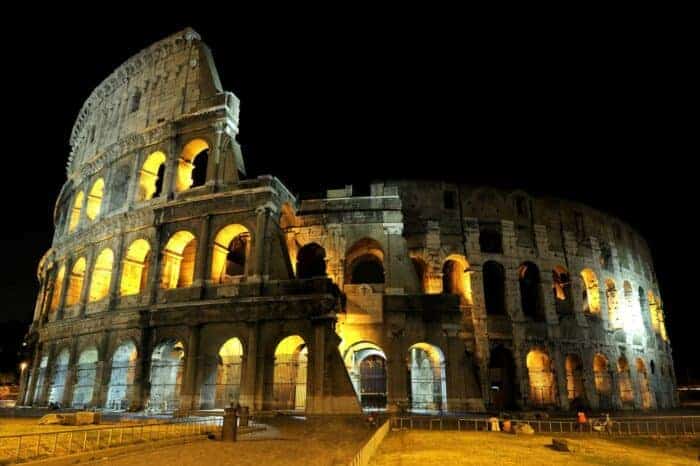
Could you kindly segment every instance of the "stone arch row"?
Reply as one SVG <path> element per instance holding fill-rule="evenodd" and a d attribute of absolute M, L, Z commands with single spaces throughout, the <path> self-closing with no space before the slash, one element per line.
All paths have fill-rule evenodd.
<path fill-rule="evenodd" d="M 208 161 L 211 144 L 204 137 L 198 137 L 190 140 L 184 144 L 179 156 L 174 170 L 171 190 L 176 193 L 181 192 L 204 185 L 207 179 Z M 89 189 L 78 189 L 73 195 L 66 209 L 67 222 L 65 231 L 71 233 L 82 224 L 94 221 L 105 212 L 104 200 L 106 197 L 104 176 L 99 176 L 89 185 Z M 164 192 L 168 157 L 165 150 L 155 150 L 146 156 L 140 166 L 136 177 L 133 196 L 133 201 L 137 203 L 151 200 L 167 193 Z M 110 184 L 110 189 L 127 189 L 130 183 L 129 173 L 116 177 Z M 126 192 L 123 196 L 126 201 Z"/>

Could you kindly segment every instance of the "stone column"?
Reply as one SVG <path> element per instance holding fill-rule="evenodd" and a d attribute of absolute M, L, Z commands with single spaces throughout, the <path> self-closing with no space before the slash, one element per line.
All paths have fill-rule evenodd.
<path fill-rule="evenodd" d="M 308 363 L 307 394 L 307 412 L 314 413 L 322 413 L 326 411 L 324 404 L 325 398 L 324 381 L 325 372 L 326 332 L 327 320 L 317 320 L 313 322 L 313 344 L 309 353 Z"/>
<path fill-rule="evenodd" d="M 89 292 L 96 259 L 95 253 L 93 250 L 86 258 L 86 265 L 80 297 L 79 304 L 78 316 L 82 318 L 85 317 L 87 304 L 89 299 Z"/>
<path fill-rule="evenodd" d="M 390 410 L 395 408 L 395 403 L 404 403 L 409 409 L 408 402 L 409 395 L 408 376 L 409 372 L 408 363 L 408 354 L 405 349 L 403 330 L 396 330 L 390 335 L 389 346 L 387 354 L 387 365 L 388 387 L 389 391 L 388 396 L 388 407 Z"/>
<path fill-rule="evenodd" d="M 595 385 L 595 376 L 593 369 L 594 352 L 591 347 L 585 347 L 581 355 L 581 359 L 583 366 L 583 381 L 585 396 L 589 403 L 592 409 L 598 409 L 599 403 L 599 397 Z"/>
<path fill-rule="evenodd" d="M 556 310 L 556 305 L 554 296 L 552 291 L 553 287 L 553 283 L 551 273 L 547 273 L 547 271 L 540 270 L 540 282 L 542 297 L 542 303 L 547 324 L 557 326 L 559 323 L 559 319 Z"/>
<path fill-rule="evenodd" d="M 193 286 L 199 287 L 203 287 L 209 276 L 210 276 L 207 269 L 208 257 L 210 255 L 211 243 L 209 237 L 210 223 L 211 215 L 206 215 L 201 218 L 200 222 L 197 249 L 197 253 L 194 272 Z"/>
<path fill-rule="evenodd" d="M 61 287 L 59 301 L 57 306 L 56 315 L 56 320 L 62 320 L 64 315 L 64 311 L 66 296 L 67 292 L 73 265 L 71 260 L 67 259 L 65 263 L 65 270 L 63 282 Z"/>
<path fill-rule="evenodd" d="M 115 308 L 118 303 L 120 292 L 120 284 L 124 261 L 126 254 L 124 250 L 124 235 L 119 231 L 117 242 L 117 249 L 114 253 L 115 260 L 113 264 L 108 296 L 109 302 L 108 309 L 111 310 Z"/>
<path fill-rule="evenodd" d="M 251 281 L 260 281 L 266 279 L 265 273 L 267 252 L 269 247 L 269 242 L 267 238 L 268 232 L 268 224 L 271 211 L 270 206 L 261 206 L 256 209 L 257 218 L 256 223 L 256 233 L 254 239 L 254 254 L 252 266 L 249 272 Z"/>
<path fill-rule="evenodd" d="M 221 152 L 221 145 L 223 133 L 225 126 L 225 122 L 218 122 L 213 125 L 214 135 L 212 147 L 210 149 L 207 168 L 206 179 L 206 185 L 219 185 L 223 178 L 222 173 L 223 164 Z"/>
<path fill-rule="evenodd" d="M 127 188 L 127 195 L 125 205 L 127 210 L 131 210 L 136 202 L 136 197 L 137 190 L 140 185 L 142 169 L 148 155 L 145 151 L 141 151 L 141 153 L 137 156 L 135 164 L 133 164 Z"/>
<path fill-rule="evenodd" d="M 556 378 L 556 387 L 559 400 L 559 405 L 562 410 L 569 410 L 569 405 L 567 384 L 565 360 L 565 356 L 562 352 L 562 348 L 558 345 L 553 351 L 548 350 L 551 360 L 554 365 L 554 369 Z"/>
<path fill-rule="evenodd" d="M 179 165 L 180 157 L 179 152 L 178 154 L 175 138 L 172 138 L 169 142 L 168 146 L 169 146 L 165 164 L 164 177 L 161 196 L 167 199 L 172 199 L 175 187 L 175 181 L 177 174 L 177 170 Z"/>
<path fill-rule="evenodd" d="M 464 411 L 467 407 L 467 389 L 466 382 L 467 376 L 466 372 L 472 368 L 466 367 L 465 360 L 465 351 L 463 343 L 458 337 L 459 327 L 447 328 L 443 325 L 443 328 L 446 335 L 445 342 L 445 371 L 447 399 L 447 409 L 450 411 Z"/>
<path fill-rule="evenodd" d="M 106 402 L 106 393 L 108 389 L 111 373 L 111 356 L 108 352 L 111 332 L 108 330 L 102 334 L 102 339 L 100 343 L 99 354 L 100 359 L 97 365 L 95 387 L 92 405 L 95 407 L 103 407 Z"/>
<path fill-rule="evenodd" d="M 250 322 L 248 325 L 248 337 L 243 360 L 240 400 L 240 405 L 249 407 L 251 411 L 262 409 L 262 399 L 256 399 L 256 388 L 258 365 L 258 352 L 259 326 L 257 322 Z"/>
<path fill-rule="evenodd" d="M 148 293 L 148 303 L 152 304 L 156 302 L 158 291 L 161 285 L 161 269 L 160 271 L 162 254 L 161 236 L 162 234 L 160 225 L 156 227 L 151 254 L 151 262 L 149 267 L 146 290 L 142 290 L 142 293 Z"/>
<path fill-rule="evenodd" d="M 187 409 L 195 409 L 195 405 L 199 389 L 196 385 L 196 377 L 198 368 L 201 327 L 199 326 L 190 327 L 190 332 L 188 340 L 185 370 L 183 378 L 183 383 L 180 396 L 181 406 Z"/>
<path fill-rule="evenodd" d="M 38 342 L 34 351 L 33 364 L 25 372 L 31 373 L 30 382 L 25 388 L 24 392 L 20 389 L 22 396 L 23 405 L 29 405 L 33 404 L 33 397 L 36 387 L 37 379 L 40 368 L 41 360 L 43 356 L 39 349 L 41 345 Z"/>
<path fill-rule="evenodd" d="M 76 368 L 78 360 L 78 356 L 77 352 L 78 348 L 78 340 L 74 338 L 70 352 L 69 363 L 66 372 L 64 389 L 61 404 L 64 407 L 70 407 L 73 397 L 73 393 L 77 375 Z"/>
<path fill-rule="evenodd" d="M 132 404 L 139 409 L 143 409 L 150 396 L 150 369 L 152 353 L 152 331 L 150 327 L 146 326 L 142 326 L 142 330 L 138 350 L 138 359 L 135 367 L 135 371 Z M 147 315 L 147 311 L 142 311 L 142 324 L 147 324 Z"/>
<path fill-rule="evenodd" d="M 55 367 L 55 363 L 54 359 L 55 355 L 55 348 L 47 345 L 45 348 L 46 353 L 48 357 L 47 361 L 47 365 L 43 384 L 41 392 L 37 398 L 37 399 L 33 401 L 32 405 L 45 405 L 47 401 L 51 383 L 53 376 L 53 371 Z"/>

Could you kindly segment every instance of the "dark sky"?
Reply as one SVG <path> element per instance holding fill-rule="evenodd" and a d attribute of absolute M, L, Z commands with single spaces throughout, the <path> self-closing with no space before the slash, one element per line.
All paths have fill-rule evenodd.
<path fill-rule="evenodd" d="M 698 261 L 695 224 L 697 171 L 695 167 L 698 99 L 694 56 L 682 28 L 648 22 L 632 27 L 633 21 L 605 24 L 559 24 L 556 30 L 532 23 L 517 29 L 493 19 L 484 25 L 476 18 L 385 18 L 355 15 L 342 23 L 337 15 L 324 22 L 266 18 L 256 21 L 244 16 L 222 12 L 217 23 L 136 19 L 138 15 L 106 21 L 53 22 L 52 18 L 10 21 L 4 56 L 5 147 L 3 196 L 5 218 L 1 236 L 5 265 L 0 268 L 1 320 L 30 319 L 36 292 L 35 265 L 52 240 L 52 207 L 65 178 L 69 134 L 80 107 L 93 89 L 122 62 L 148 45 L 190 24 L 212 49 L 224 87 L 241 98 L 240 138 L 249 175 L 276 174 L 295 192 L 320 191 L 327 187 L 387 178 L 433 178 L 510 187 L 575 199 L 620 216 L 638 229 L 649 241 L 655 259 L 679 376 L 689 367 L 698 368 L 693 340 L 700 319 L 696 307 L 697 275 L 691 272 Z"/>

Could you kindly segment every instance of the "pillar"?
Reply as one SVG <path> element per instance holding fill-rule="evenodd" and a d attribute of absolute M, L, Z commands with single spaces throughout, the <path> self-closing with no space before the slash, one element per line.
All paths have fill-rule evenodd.
<path fill-rule="evenodd" d="M 113 263 L 111 278 L 109 286 L 109 291 L 108 295 L 109 303 L 108 309 L 114 309 L 118 302 L 120 291 L 120 284 L 123 267 L 124 259 L 126 257 L 126 253 L 124 250 L 124 235 L 120 232 L 118 235 L 116 250 L 113 255 L 115 259 Z"/>
<path fill-rule="evenodd" d="M 198 387 L 196 387 L 196 379 L 198 367 L 201 326 L 190 327 L 187 349 L 185 370 L 183 378 L 183 383 L 180 396 L 180 406 L 186 409 L 195 409 L 195 405 L 198 392 Z"/>
<path fill-rule="evenodd" d="M 256 397 L 258 362 L 259 323 L 251 321 L 248 325 L 248 333 L 247 344 L 245 348 L 242 372 L 240 399 L 240 405 L 249 407 L 251 411 L 262 410 L 261 399 Z"/>
<path fill-rule="evenodd" d="M 389 338 L 389 346 L 387 354 L 388 398 L 388 408 L 393 409 L 397 404 L 401 404 L 410 409 L 408 405 L 409 398 L 408 395 L 410 388 L 408 385 L 408 363 L 407 359 L 408 355 L 405 348 L 403 330 L 393 331 Z"/>
<path fill-rule="evenodd" d="M 200 287 L 204 286 L 206 281 L 209 276 L 207 266 L 211 243 L 209 237 L 210 223 L 211 215 L 204 215 L 200 221 L 197 248 L 197 253 L 193 281 L 193 286 Z"/>

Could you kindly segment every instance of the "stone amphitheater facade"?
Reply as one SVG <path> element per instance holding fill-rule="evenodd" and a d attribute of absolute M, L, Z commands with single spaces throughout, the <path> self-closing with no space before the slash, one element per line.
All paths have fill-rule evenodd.
<path fill-rule="evenodd" d="M 581 401 L 592 408 L 656 409 L 676 406 L 674 372 L 659 291 L 648 246 L 634 230 L 616 218 L 572 201 L 533 197 L 527 193 L 437 182 L 385 181 L 362 193 L 350 186 L 327 191 L 325 198 L 299 200 L 274 176 L 246 179 L 244 161 L 238 142 L 239 99 L 222 89 L 211 54 L 196 32 L 188 28 L 153 45 L 132 57 L 97 87 L 85 103 L 73 128 L 66 181 L 56 203 L 54 243 L 38 265 L 39 290 L 30 337 L 34 358 L 22 381 L 22 404 L 162 411 L 220 408 L 236 401 L 255 410 L 285 410 L 311 413 L 351 413 L 366 409 L 462 412 L 495 409 L 570 408 Z"/>

